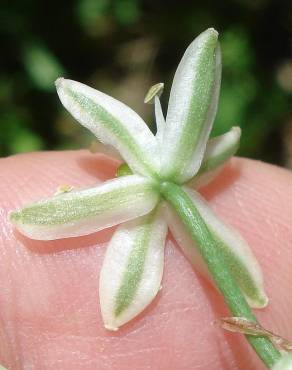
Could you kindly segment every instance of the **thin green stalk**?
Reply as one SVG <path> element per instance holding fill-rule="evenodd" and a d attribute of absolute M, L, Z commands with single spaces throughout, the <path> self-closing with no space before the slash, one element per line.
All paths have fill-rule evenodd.
<path fill-rule="evenodd" d="M 244 297 L 235 282 L 219 252 L 215 241 L 207 226 L 193 203 L 189 197 L 180 186 L 170 182 L 164 182 L 161 186 L 161 192 L 166 200 L 170 203 L 190 233 L 191 237 L 195 242 L 213 277 L 218 287 L 222 293 L 229 308 L 234 316 L 246 318 L 251 321 L 256 322 L 256 318 L 249 307 Z M 275 363 L 281 356 L 277 349 L 273 345 L 268 338 L 262 337 L 258 337 L 246 335 L 247 339 L 258 355 L 267 366 L 268 368 L 272 368 Z"/>

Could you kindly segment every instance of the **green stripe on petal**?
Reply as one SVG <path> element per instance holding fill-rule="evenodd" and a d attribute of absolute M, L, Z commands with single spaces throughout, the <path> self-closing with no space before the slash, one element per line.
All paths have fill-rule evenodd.
<path fill-rule="evenodd" d="M 236 153 L 239 147 L 240 142 L 241 130 L 239 127 L 233 127 L 230 131 L 224 134 L 217 137 L 213 138 L 208 141 L 203 161 L 199 171 L 188 183 L 188 186 L 198 188 L 205 185 L 214 179 L 227 161 Z"/>
<path fill-rule="evenodd" d="M 158 200 L 158 194 L 152 181 L 136 175 L 132 175 L 116 179 L 110 180 L 95 187 L 77 191 L 73 191 L 55 196 L 29 205 L 17 211 L 11 213 L 10 218 L 18 230 L 30 238 L 42 240 L 48 240 L 89 234 L 97 231 L 146 214 L 154 208 Z"/>
<path fill-rule="evenodd" d="M 56 81 L 57 91 L 61 101 L 64 106 L 73 116 L 77 121 L 94 133 L 101 142 L 111 145 L 118 150 L 124 159 L 129 165 L 133 171 L 145 175 L 155 175 L 159 168 L 159 159 L 157 153 L 158 150 L 155 138 L 142 118 L 127 106 L 121 102 L 101 92 L 76 81 L 68 80 L 61 78 Z"/>
<path fill-rule="evenodd" d="M 105 327 L 110 330 L 116 330 L 122 325 L 129 321 L 136 316 L 147 307 L 154 298 L 160 289 L 163 271 L 164 257 L 164 247 L 167 230 L 166 223 L 162 217 L 160 207 L 148 215 L 119 226 L 114 235 L 107 248 L 105 259 L 102 268 L 100 276 L 100 297 L 101 309 Z"/>
<path fill-rule="evenodd" d="M 188 180 L 195 175 L 199 168 L 203 159 L 203 155 L 216 113 L 220 87 L 221 75 L 221 55 L 218 43 L 218 33 L 213 29 L 208 29 L 197 37 L 191 44 L 186 51 L 176 71 L 170 95 L 168 110 L 166 119 L 167 129 L 164 136 L 162 156 L 162 169 L 163 177 L 174 181 L 182 183 Z"/>
<path fill-rule="evenodd" d="M 137 291 L 140 281 L 141 283 L 142 275 L 144 270 L 145 260 L 149 244 L 151 228 L 152 218 L 149 216 L 145 223 L 141 228 L 137 227 L 137 232 L 135 237 L 133 241 L 132 249 L 127 262 L 126 270 L 124 273 L 121 284 L 117 293 L 114 314 L 117 317 L 123 313 L 130 305 Z"/>
<path fill-rule="evenodd" d="M 184 186 L 184 189 L 190 197 L 201 216 L 204 220 L 217 244 L 221 254 L 225 260 L 225 262 L 238 285 L 245 296 L 250 306 L 256 308 L 262 308 L 266 306 L 268 302 L 267 296 L 264 291 L 262 273 L 259 265 L 248 245 L 238 233 L 218 219 L 217 217 L 209 207 L 204 199 L 196 192 Z M 190 261 L 203 275 L 212 280 L 206 266 L 196 248 L 194 242 L 188 233 L 185 227 L 169 206 L 166 208 L 168 223 L 173 235 Z"/>

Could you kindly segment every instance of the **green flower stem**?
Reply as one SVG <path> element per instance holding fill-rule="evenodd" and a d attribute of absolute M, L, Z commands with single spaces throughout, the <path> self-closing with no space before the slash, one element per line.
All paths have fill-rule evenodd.
<path fill-rule="evenodd" d="M 181 187 L 171 182 L 165 182 L 161 184 L 161 192 L 164 197 L 172 206 L 190 233 L 208 267 L 230 310 L 234 316 L 243 317 L 251 321 L 256 322 L 256 318 L 249 307 L 244 297 L 235 282 L 226 266 L 225 262 L 220 255 L 216 242 L 198 211 L 189 197 Z M 276 350 L 268 338 L 262 337 L 258 337 L 246 335 L 248 341 L 268 368 L 271 368 L 281 356 L 277 349 Z"/>

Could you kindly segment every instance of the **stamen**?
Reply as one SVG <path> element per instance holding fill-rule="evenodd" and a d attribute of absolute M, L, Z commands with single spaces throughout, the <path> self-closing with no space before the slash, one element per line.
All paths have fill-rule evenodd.
<path fill-rule="evenodd" d="M 157 129 L 156 138 L 161 142 L 163 135 L 163 134 L 165 127 L 165 120 L 162 109 L 160 99 L 160 97 L 162 93 L 164 88 L 164 84 L 163 83 L 160 83 L 153 85 L 149 90 L 145 97 L 144 102 L 148 104 L 153 104 L 154 102 L 155 108 L 155 117 Z"/>

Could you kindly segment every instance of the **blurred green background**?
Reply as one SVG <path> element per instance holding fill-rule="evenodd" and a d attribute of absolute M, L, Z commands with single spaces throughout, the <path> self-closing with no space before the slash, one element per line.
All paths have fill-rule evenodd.
<path fill-rule="evenodd" d="M 223 78 L 220 104 L 213 135 L 223 133 L 234 125 L 241 125 L 243 133 L 240 155 L 257 158 L 292 168 L 292 1 L 253 0 L 189 1 L 97 0 L 69 0 L 63 1 L 17 0 L 1 1 L 0 7 L 1 58 L 0 79 L 0 156 L 27 151 L 78 148 L 87 147 L 93 137 L 76 123 L 63 109 L 54 90 L 54 80 L 60 76 L 82 81 L 123 101 L 136 110 L 155 131 L 152 107 L 145 105 L 142 100 L 150 85 L 159 82 L 165 82 L 165 91 L 162 97 L 163 108 L 167 107 L 168 96 L 174 71 L 185 49 L 195 36 L 212 25 L 220 32 L 223 57 Z"/>

